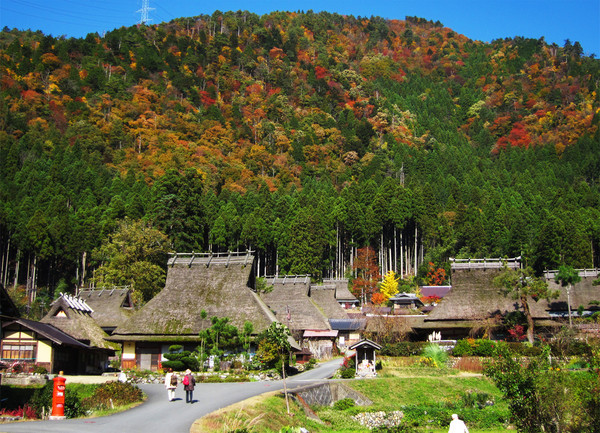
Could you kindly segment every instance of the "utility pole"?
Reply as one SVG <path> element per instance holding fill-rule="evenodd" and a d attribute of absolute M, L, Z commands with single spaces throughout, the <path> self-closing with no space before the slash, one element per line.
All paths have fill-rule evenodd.
<path fill-rule="evenodd" d="M 152 19 L 149 19 L 148 15 L 149 11 L 156 9 L 154 8 L 150 8 L 149 5 L 149 0 L 142 0 L 142 7 L 140 10 L 136 11 L 141 14 L 139 24 L 147 24 Z"/>

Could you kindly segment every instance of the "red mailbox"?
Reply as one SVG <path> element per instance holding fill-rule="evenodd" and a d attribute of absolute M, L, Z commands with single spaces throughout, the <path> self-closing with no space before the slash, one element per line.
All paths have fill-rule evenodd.
<path fill-rule="evenodd" d="M 50 419 L 54 420 L 61 419 L 65 419 L 64 411 L 65 395 L 65 384 L 66 378 L 59 376 L 63 373 L 61 371 L 58 376 L 53 379 L 54 383 L 53 389 L 52 410 L 51 414 Z"/>

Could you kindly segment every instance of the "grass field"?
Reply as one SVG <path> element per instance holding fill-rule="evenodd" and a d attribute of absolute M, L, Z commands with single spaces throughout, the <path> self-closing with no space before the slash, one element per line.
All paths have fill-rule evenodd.
<path fill-rule="evenodd" d="M 374 402 L 370 407 L 353 407 L 343 410 L 326 407 L 311 407 L 321 421 L 316 421 L 308 417 L 297 403 L 291 402 L 291 415 L 287 415 L 285 400 L 280 393 L 264 395 L 242 402 L 201 419 L 191 429 L 192 433 L 206 432 L 221 433 L 244 431 L 255 433 L 277 432 L 286 427 L 303 427 L 312 433 L 335 433 L 366 432 L 371 431 L 352 419 L 353 414 L 368 411 L 388 411 L 400 410 L 404 412 L 404 422 L 420 431 L 431 433 L 447 432 L 451 413 L 458 413 L 467 423 L 471 431 L 497 433 L 509 431 L 506 421 L 508 417 L 508 409 L 498 390 L 491 381 L 481 375 L 460 373 L 455 370 L 418 367 L 398 367 L 387 364 L 375 379 L 345 380 L 344 383 L 367 396 Z M 489 404 L 478 407 L 473 396 L 483 395 Z"/>

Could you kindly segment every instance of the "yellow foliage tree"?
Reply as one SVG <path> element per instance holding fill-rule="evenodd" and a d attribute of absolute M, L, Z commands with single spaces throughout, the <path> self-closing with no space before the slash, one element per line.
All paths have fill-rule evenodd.
<path fill-rule="evenodd" d="M 391 297 L 398 293 L 398 281 L 394 271 L 390 270 L 385 275 L 382 282 L 380 284 L 380 293 L 384 296 L 386 301 Z"/>

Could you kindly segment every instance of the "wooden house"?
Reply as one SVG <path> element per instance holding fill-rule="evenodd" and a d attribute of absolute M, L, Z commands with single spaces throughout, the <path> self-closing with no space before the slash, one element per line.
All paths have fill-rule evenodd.
<path fill-rule="evenodd" d="M 7 365 L 21 364 L 22 371 L 30 371 L 35 366 L 41 366 L 51 373 L 62 371 L 66 374 L 81 374 L 99 371 L 99 364 L 106 359 L 105 351 L 96 349 L 76 339 L 50 324 L 19 318 L 15 318 L 2 324 L 4 337 L 1 346 L 2 362 Z"/>
<path fill-rule="evenodd" d="M 108 367 L 108 357 L 115 355 L 115 350 L 119 349 L 118 345 L 108 340 L 109 337 L 96 322 L 92 317 L 93 309 L 84 301 L 76 297 L 66 294 L 61 294 L 59 298 L 52 303 L 49 312 L 41 320 L 41 322 L 52 325 L 92 349 L 88 354 L 89 358 L 86 363 L 87 372 L 100 372 L 105 371 Z"/>
<path fill-rule="evenodd" d="M 423 307 L 423 302 L 413 293 L 397 293 L 397 294 L 389 298 L 389 301 L 392 305 L 392 311 L 396 312 L 399 310 L 409 310 L 418 308 Z"/>
<path fill-rule="evenodd" d="M 165 288 L 126 321 L 115 329 L 111 336 L 111 340 L 123 343 L 122 367 L 126 369 L 136 367 L 143 369 L 157 370 L 170 346 L 175 344 L 182 345 L 187 350 L 195 350 L 200 342 L 199 332 L 210 327 L 212 317 L 229 318 L 231 324 L 242 330 L 246 321 L 252 323 L 255 334 L 267 329 L 276 319 L 269 309 L 251 288 L 254 283 L 253 264 L 254 256 L 249 252 L 244 253 L 198 254 L 174 254 L 169 257 Z"/>

